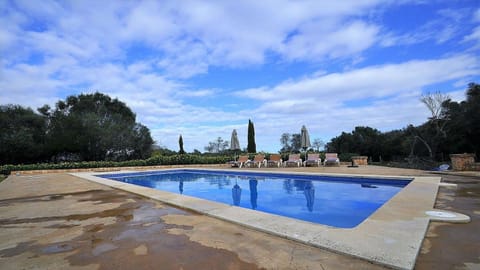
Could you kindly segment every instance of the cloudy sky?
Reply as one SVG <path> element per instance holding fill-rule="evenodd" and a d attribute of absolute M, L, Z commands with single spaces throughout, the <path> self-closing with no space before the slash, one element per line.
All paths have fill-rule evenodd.
<path fill-rule="evenodd" d="M 423 123 L 429 114 L 419 100 L 422 94 L 439 91 L 449 94 L 454 100 L 462 100 L 469 81 L 480 83 L 480 0 L 417 0 L 267 1 L 81 1 L 10 1 L 0 1 L 0 104 L 21 104 L 35 109 L 45 104 L 52 105 L 68 96 L 98 91 L 123 100 L 137 114 L 137 121 L 149 127 L 157 144 L 178 151 L 178 136 L 182 134 L 186 151 L 201 150 L 217 137 L 229 140 L 232 130 L 237 129 L 242 147 L 246 147 L 248 118 L 255 123 L 257 150 L 276 152 L 281 148 L 279 140 L 282 133 L 299 133 L 302 125 L 306 125 L 312 138 L 319 138 L 326 142 L 344 131 L 348 132 L 361 124 L 385 131 Z"/>

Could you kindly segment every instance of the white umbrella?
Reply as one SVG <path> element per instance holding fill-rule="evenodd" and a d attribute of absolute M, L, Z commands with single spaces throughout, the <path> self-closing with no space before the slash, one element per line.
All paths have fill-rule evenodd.
<path fill-rule="evenodd" d="M 305 160 L 307 160 L 307 151 L 306 151 L 310 146 L 311 148 L 310 137 L 308 131 L 305 126 L 306 125 L 303 125 L 301 131 L 301 149 L 302 147 L 305 151 Z"/>
<path fill-rule="evenodd" d="M 235 129 L 232 132 L 230 144 L 230 150 L 239 150 L 240 148 L 240 146 L 237 133 Z M 235 152 L 234 154 L 234 161 L 235 159 Z"/>
<path fill-rule="evenodd" d="M 235 129 L 232 132 L 230 146 L 230 150 L 239 150 L 240 148 L 240 146 L 237 133 Z"/>

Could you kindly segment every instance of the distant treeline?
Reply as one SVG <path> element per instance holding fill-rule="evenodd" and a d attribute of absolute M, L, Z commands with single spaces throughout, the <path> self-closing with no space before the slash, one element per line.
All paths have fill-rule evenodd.
<path fill-rule="evenodd" d="M 82 94 L 78 96 L 69 96 L 65 101 L 59 100 L 53 110 L 47 105 L 38 109 L 38 114 L 29 108 L 25 108 L 19 105 L 0 105 L 0 164 L 12 164 L 46 162 L 77 161 L 98 161 L 107 160 L 118 161 L 150 158 L 153 140 L 147 127 L 135 121 L 136 115 L 122 102 L 100 93 Z"/>
<path fill-rule="evenodd" d="M 99 93 L 67 97 L 67 99 L 58 101 L 54 109 L 46 105 L 38 109 L 38 114 L 29 108 L 25 108 L 19 105 L 0 105 L 0 164 L 18 164 L 45 163 L 96 161 L 120 161 L 137 160 L 138 164 L 151 161 L 140 161 L 152 157 L 152 147 L 154 142 L 147 127 L 137 122 L 135 114 L 122 102 Z M 385 132 L 369 127 L 357 127 L 351 132 L 344 132 L 327 143 L 325 147 L 327 152 L 336 152 L 346 157 L 353 155 L 366 155 L 373 161 L 404 161 L 417 162 L 421 159 L 432 161 L 449 161 L 449 154 L 466 152 L 480 154 L 480 84 L 470 83 L 466 92 L 466 100 L 459 103 L 451 100 L 447 95 L 439 93 L 424 95 L 421 100 L 431 112 L 431 117 L 423 124 L 419 126 L 410 125 L 402 129 Z M 290 152 L 299 147 L 299 134 L 282 134 L 281 140 L 283 147 L 280 152 Z M 153 156 L 164 156 L 177 155 L 175 151 L 161 148 L 156 150 Z M 323 143 L 317 140 L 313 146 L 317 151 Z M 196 150 L 192 153 L 198 156 L 209 156 Z M 240 154 L 230 152 L 226 149 L 218 154 Z M 169 164 L 176 159 L 162 162 Z"/>
<path fill-rule="evenodd" d="M 368 156 L 375 161 L 392 161 L 410 159 L 421 157 L 433 161 L 449 161 L 449 154 L 466 152 L 480 154 L 480 84 L 470 83 L 466 92 L 466 100 L 459 103 L 451 100 L 447 95 L 436 93 L 430 94 L 422 97 L 421 101 L 427 106 L 431 113 L 431 117 L 423 124 L 419 126 L 410 125 L 400 130 L 385 132 L 369 127 L 356 127 L 353 131 L 348 133 L 344 132 L 330 141 L 326 146 L 327 151 L 343 153 L 355 153 Z"/>

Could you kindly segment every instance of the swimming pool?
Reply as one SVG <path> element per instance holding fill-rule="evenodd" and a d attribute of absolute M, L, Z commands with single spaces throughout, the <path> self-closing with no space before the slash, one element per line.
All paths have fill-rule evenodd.
<path fill-rule="evenodd" d="M 97 176 L 118 181 L 209 200 L 269 213 L 340 228 L 352 228 L 361 223 L 409 183 L 412 179 L 395 179 L 340 177 L 309 175 L 216 171 L 192 170 L 168 170 L 164 171 L 158 171 L 118 174 L 105 174 Z"/>

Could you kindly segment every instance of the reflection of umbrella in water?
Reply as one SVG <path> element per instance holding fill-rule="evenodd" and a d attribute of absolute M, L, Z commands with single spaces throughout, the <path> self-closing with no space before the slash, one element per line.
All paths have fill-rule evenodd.
<path fill-rule="evenodd" d="M 257 191 L 257 187 L 258 181 L 254 179 L 253 180 L 249 180 L 250 192 L 250 198 L 252 209 L 256 209 L 257 207 L 257 198 L 258 194 Z"/>
<path fill-rule="evenodd" d="M 179 183 L 179 188 L 180 194 L 183 194 L 183 180 L 180 180 Z"/>
<path fill-rule="evenodd" d="M 308 182 L 307 182 L 304 189 L 304 193 L 307 201 L 307 207 L 310 212 L 314 211 L 313 210 L 313 206 L 315 197 L 315 189 L 311 181 L 310 181 Z"/>
<path fill-rule="evenodd" d="M 238 206 L 240 205 L 241 191 L 242 191 L 239 185 L 236 183 L 232 189 L 232 193 L 233 203 L 234 205 Z"/>

